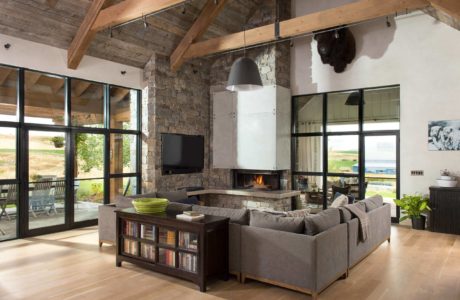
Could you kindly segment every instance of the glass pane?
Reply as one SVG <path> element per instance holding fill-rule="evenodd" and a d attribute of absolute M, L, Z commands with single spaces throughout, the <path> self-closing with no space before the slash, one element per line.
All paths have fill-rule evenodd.
<path fill-rule="evenodd" d="M 301 192 L 300 198 L 298 199 L 297 208 L 311 208 L 313 212 L 317 211 L 322 210 L 323 204 L 323 176 L 295 175 L 293 177 L 294 190 L 300 190 Z"/>
<path fill-rule="evenodd" d="M 44 179 L 51 180 L 55 180 L 56 178 L 65 176 L 65 134 L 62 132 L 34 131 L 29 131 L 29 182 L 35 182 Z"/>
<path fill-rule="evenodd" d="M 128 196 L 137 194 L 137 178 L 135 177 L 125 177 L 123 178 L 111 178 L 110 181 L 110 197 L 111 203 L 114 202 L 116 196 Z"/>
<path fill-rule="evenodd" d="M 99 178 L 104 176 L 104 135 L 100 134 L 78 133 L 75 135 L 76 159 L 75 173 L 76 178 Z"/>
<path fill-rule="evenodd" d="M 74 79 L 71 83 L 71 122 L 73 126 L 94 127 L 100 128 L 104 127 L 104 86 L 105 85 L 82 80 Z"/>
<path fill-rule="evenodd" d="M 0 130 L 0 179 L 16 179 L 16 128 L 11 128 L 1 127 Z"/>
<path fill-rule="evenodd" d="M 328 136 L 328 173 L 359 173 L 359 139 L 358 135 L 345 135 L 343 136 Z"/>
<path fill-rule="evenodd" d="M 136 173 L 137 143 L 137 135 L 117 134 L 111 134 L 110 137 L 111 138 L 110 145 L 111 148 L 110 171 L 111 174 L 131 173 Z"/>
<path fill-rule="evenodd" d="M 34 123 L 54 125 L 64 125 L 65 123 L 64 113 L 65 107 L 65 82 L 64 78 L 48 75 L 42 73 L 30 71 L 25 71 L 25 122 L 30 123 Z"/>
<path fill-rule="evenodd" d="M 381 88 L 364 91 L 364 119 L 363 130 L 399 130 L 400 102 L 400 91 L 399 87 L 391 87 L 387 88 Z"/>
<path fill-rule="evenodd" d="M 18 199 L 17 186 L 16 184 L 2 184 L 0 187 L 0 241 L 10 239 L 17 238 L 17 230 L 18 216 L 17 203 Z"/>
<path fill-rule="evenodd" d="M 295 139 L 295 150 L 296 156 L 295 171 L 304 172 L 322 172 L 323 158 L 322 160 L 323 144 L 323 138 L 319 136 L 313 137 L 299 137 Z"/>
<path fill-rule="evenodd" d="M 159 230 L 159 237 L 158 239 L 160 244 L 172 246 L 175 246 L 176 234 L 177 233 L 173 230 L 170 230 L 166 228 L 160 227 Z"/>
<path fill-rule="evenodd" d="M 14 122 L 18 121 L 17 112 L 17 86 L 18 74 L 17 69 L 4 67 L 0 67 L 0 121 L 7 121 Z"/>
<path fill-rule="evenodd" d="M 356 92 L 346 92 L 332 93 L 328 94 L 327 111 L 327 132 L 336 132 L 359 131 L 359 93 L 355 91 Z"/>
<path fill-rule="evenodd" d="M 137 91 L 132 89 L 128 89 L 119 87 L 110 86 L 110 127 L 118 129 L 126 129 L 137 130 Z"/>
<path fill-rule="evenodd" d="M 75 221 L 77 222 L 87 220 L 98 219 L 98 207 L 103 204 L 104 198 L 104 179 L 92 179 L 90 180 L 83 180 L 75 181 L 74 189 L 75 193 L 74 207 Z"/>
<path fill-rule="evenodd" d="M 396 217 L 396 207 L 393 201 L 396 197 L 397 168 L 397 141 L 396 136 L 367 136 L 365 139 L 365 173 L 367 189 L 366 190 L 366 197 L 378 194 L 382 195 L 384 201 L 392 205 L 392 217 Z"/>
<path fill-rule="evenodd" d="M 188 272 L 197 273 L 198 265 L 197 261 L 198 263 L 197 255 L 186 253 L 179 252 L 179 268 L 183 270 Z"/>
<path fill-rule="evenodd" d="M 29 229 L 33 229 L 57 225 L 64 224 L 65 220 L 65 180 L 62 178 L 56 178 L 51 176 L 49 177 L 44 177 L 36 181 L 29 184 Z M 56 181 L 48 181 L 53 178 Z"/>
<path fill-rule="evenodd" d="M 359 194 L 359 177 L 333 177 L 331 176 L 327 178 L 327 190 L 326 194 L 327 198 L 328 206 L 331 204 L 335 197 L 336 193 L 345 194 L 343 195 L 352 196 L 352 198 L 356 200 L 360 199 Z"/>
<path fill-rule="evenodd" d="M 323 95 L 312 95 L 308 96 L 299 96 L 294 98 L 294 112 L 296 115 L 296 122 L 294 130 L 294 133 L 303 133 L 322 132 L 323 130 L 322 121 L 323 123 Z"/>
<path fill-rule="evenodd" d="M 175 267 L 175 251 L 169 250 L 163 248 L 159 248 L 159 263 L 170 267 Z"/>

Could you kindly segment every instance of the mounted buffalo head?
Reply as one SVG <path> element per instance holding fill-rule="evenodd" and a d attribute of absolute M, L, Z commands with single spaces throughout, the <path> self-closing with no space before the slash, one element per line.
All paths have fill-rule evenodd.
<path fill-rule="evenodd" d="M 356 54 L 356 49 L 355 40 L 350 30 L 345 27 L 337 28 L 338 29 L 316 34 L 313 36 L 317 42 L 317 49 L 323 63 L 333 66 L 336 73 L 341 73 L 346 69 L 346 65 L 352 62 Z"/>

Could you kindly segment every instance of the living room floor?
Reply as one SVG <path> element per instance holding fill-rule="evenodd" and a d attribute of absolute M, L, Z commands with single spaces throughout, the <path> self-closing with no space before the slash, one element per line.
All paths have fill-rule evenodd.
<path fill-rule="evenodd" d="M 109 246 L 98 247 L 97 227 L 90 227 L 55 234 L 0 243 L 0 299 L 180 299 L 306 299 L 310 297 L 296 292 L 252 281 L 240 285 L 233 277 L 227 282 L 217 280 L 210 282 L 208 293 L 200 293 L 195 285 L 191 283 L 142 269 L 125 262 L 122 268 L 115 268 L 114 248 Z M 444 299 L 460 299 L 460 236 L 412 230 L 408 225 L 392 226 L 392 237 L 391 244 L 383 243 L 378 249 L 352 269 L 347 279 L 336 281 L 320 295 L 318 299 Z"/>

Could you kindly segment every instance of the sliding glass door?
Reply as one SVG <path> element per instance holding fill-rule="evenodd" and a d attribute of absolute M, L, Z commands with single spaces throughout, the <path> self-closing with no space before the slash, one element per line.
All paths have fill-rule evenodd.
<path fill-rule="evenodd" d="M 136 194 L 140 192 L 141 171 L 140 162 L 140 91 L 111 85 L 0 65 L 0 241 L 21 237 L 31 236 L 97 224 L 98 206 L 110 203 L 118 195 Z"/>

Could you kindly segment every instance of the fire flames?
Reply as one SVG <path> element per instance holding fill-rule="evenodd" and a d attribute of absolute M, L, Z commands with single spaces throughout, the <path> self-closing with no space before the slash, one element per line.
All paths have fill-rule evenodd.
<path fill-rule="evenodd" d="M 263 186 L 265 185 L 264 180 L 262 175 L 256 175 L 254 179 L 254 183 L 259 186 Z"/>

